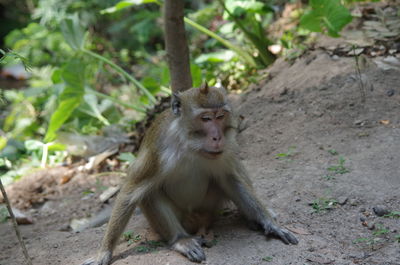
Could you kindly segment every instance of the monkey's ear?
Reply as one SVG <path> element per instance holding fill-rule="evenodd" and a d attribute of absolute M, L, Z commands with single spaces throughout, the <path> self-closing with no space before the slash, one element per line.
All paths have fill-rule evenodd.
<path fill-rule="evenodd" d="M 178 94 L 177 93 L 173 93 L 171 99 L 171 105 L 173 113 L 177 116 L 180 116 L 181 112 L 181 100 Z"/>
<path fill-rule="evenodd" d="M 200 88 L 200 92 L 204 94 L 207 94 L 209 91 L 209 87 L 207 82 L 205 81 L 204 81 Z"/>

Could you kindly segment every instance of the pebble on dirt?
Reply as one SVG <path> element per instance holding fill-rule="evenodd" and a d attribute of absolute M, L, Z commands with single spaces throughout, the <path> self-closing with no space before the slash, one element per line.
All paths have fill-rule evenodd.
<path fill-rule="evenodd" d="M 383 216 L 390 213 L 390 209 L 386 208 L 388 207 L 382 206 L 377 206 L 373 207 L 373 210 L 376 215 L 381 217 L 382 216 Z"/>

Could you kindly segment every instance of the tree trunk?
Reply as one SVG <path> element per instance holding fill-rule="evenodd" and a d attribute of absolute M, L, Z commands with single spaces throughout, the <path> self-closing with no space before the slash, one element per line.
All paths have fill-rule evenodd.
<path fill-rule="evenodd" d="M 183 91 L 192 87 L 192 79 L 190 69 L 189 51 L 186 38 L 183 16 L 184 18 L 184 0 L 166 0 L 164 6 L 164 21 L 165 43 L 169 68 L 170 72 L 171 86 L 173 92 Z"/>

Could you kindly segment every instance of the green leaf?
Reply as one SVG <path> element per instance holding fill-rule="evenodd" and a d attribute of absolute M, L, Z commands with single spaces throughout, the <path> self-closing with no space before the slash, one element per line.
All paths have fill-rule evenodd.
<path fill-rule="evenodd" d="M 72 59 L 68 64 L 63 67 L 61 75 L 66 85 L 64 89 L 59 98 L 59 104 L 56 110 L 51 117 L 48 129 L 45 138 L 45 142 L 49 142 L 55 139 L 56 135 L 56 131 L 63 125 L 70 116 L 75 109 L 79 106 L 82 100 L 84 93 L 84 87 L 85 65 L 80 60 L 76 59 Z"/>
<path fill-rule="evenodd" d="M 89 115 L 95 118 L 96 118 L 100 121 L 105 125 L 110 125 L 109 121 L 102 115 L 102 113 L 106 108 L 110 106 L 111 102 L 111 101 L 106 100 L 102 101 L 106 104 L 103 104 L 99 105 L 98 102 L 96 95 L 92 94 L 87 94 L 83 97 L 86 104 L 83 105 L 80 109 L 80 110 Z"/>
<path fill-rule="evenodd" d="M 118 157 L 118 159 L 122 161 L 133 162 L 136 158 L 133 154 L 129 152 L 124 152 L 126 153 L 121 153 Z"/>
<path fill-rule="evenodd" d="M 61 31 L 65 39 L 71 48 L 75 50 L 82 50 L 84 45 L 85 39 L 85 32 L 82 26 L 80 25 L 78 16 L 76 15 L 71 18 L 67 18 L 62 21 L 61 21 L 60 25 Z"/>
<path fill-rule="evenodd" d="M 201 68 L 197 65 L 195 64 L 191 64 L 190 66 L 192 78 L 193 80 L 193 87 L 197 87 L 201 86 L 201 85 L 203 81 Z"/>
<path fill-rule="evenodd" d="M 3 137 L 4 136 L 0 136 L 0 150 L 2 150 L 7 144 L 7 138 Z"/>
<path fill-rule="evenodd" d="M 300 22 L 300 26 L 314 32 L 320 32 L 327 31 L 327 34 L 333 37 L 338 37 L 340 32 L 344 26 L 351 22 L 352 18 L 350 11 L 346 7 L 341 4 L 340 0 L 311 0 L 310 3 L 312 10 L 303 15 Z"/>
<path fill-rule="evenodd" d="M 62 73 L 61 69 L 55 69 L 52 74 L 51 77 L 51 81 L 52 79 L 53 84 L 58 84 L 62 82 L 62 80 L 61 73 Z"/>
<path fill-rule="evenodd" d="M 62 151 L 66 150 L 66 146 L 64 144 L 58 143 L 50 143 L 52 144 L 48 144 L 48 151 Z"/>
<path fill-rule="evenodd" d="M 231 60 L 236 55 L 233 51 L 229 50 L 221 50 L 223 51 L 219 51 L 210 53 L 203 54 L 196 58 L 195 61 L 196 64 L 199 64 L 207 62 L 225 62 Z"/>
<path fill-rule="evenodd" d="M 118 2 L 116 5 L 115 5 L 111 7 L 100 11 L 100 14 L 109 14 L 114 13 L 126 8 L 134 5 L 138 5 L 150 3 L 159 3 L 159 1 L 157 0 L 126 0 Z"/>
<path fill-rule="evenodd" d="M 28 150 L 32 151 L 36 150 L 40 150 L 42 149 L 44 144 L 42 142 L 35 140 L 28 140 L 26 141 L 25 142 L 25 148 Z"/>

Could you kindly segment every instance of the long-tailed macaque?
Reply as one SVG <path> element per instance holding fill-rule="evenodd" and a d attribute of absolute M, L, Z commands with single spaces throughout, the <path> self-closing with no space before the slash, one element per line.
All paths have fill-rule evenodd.
<path fill-rule="evenodd" d="M 193 88 L 172 96 L 172 109 L 164 111 L 153 123 L 143 140 L 137 159 L 131 166 L 126 179 L 116 200 L 102 245 L 96 261 L 89 261 L 84 264 L 109 265 L 113 250 L 130 217 L 136 206 L 139 206 L 152 227 L 169 243 L 172 248 L 194 262 L 200 262 L 206 259 L 202 246 L 206 243 L 203 239 L 193 235 L 201 228 L 208 227 L 220 211 L 224 202 L 231 201 L 236 205 L 252 226 L 256 225 L 266 235 L 274 235 L 287 244 L 298 244 L 298 239 L 288 231 L 278 226 L 254 194 L 248 174 L 238 157 L 235 138 L 236 123 L 224 89 L 204 85 L 199 88 Z"/>

